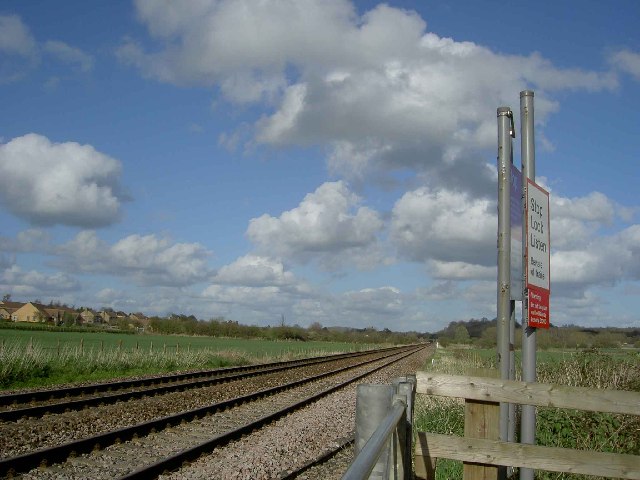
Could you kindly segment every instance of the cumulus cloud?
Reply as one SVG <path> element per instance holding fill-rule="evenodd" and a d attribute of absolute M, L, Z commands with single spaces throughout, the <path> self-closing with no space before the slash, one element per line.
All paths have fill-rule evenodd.
<path fill-rule="evenodd" d="M 488 266 L 454 261 L 448 262 L 432 260 L 428 262 L 430 274 L 437 279 L 475 280 L 486 280 L 492 278 L 496 278 L 497 270 L 497 266 Z"/>
<path fill-rule="evenodd" d="M 536 88 L 536 116 L 540 125 L 558 106 L 552 95 L 562 89 L 596 91 L 618 87 L 616 73 L 558 68 L 539 54 L 505 56 L 473 42 L 462 42 L 427 31 L 426 21 L 416 13 L 382 4 L 359 15 L 348 0 L 315 1 L 311 0 L 265 1 L 247 7 L 246 2 L 229 0 L 193 2 L 178 7 L 170 1 L 136 1 L 138 17 L 161 47 L 152 53 L 130 38 L 120 48 L 119 57 L 154 79 L 179 84 L 191 83 L 218 86 L 228 100 L 238 102 L 263 102 L 269 111 L 255 123 L 257 141 L 272 145 L 330 144 L 328 159 L 331 170 L 352 180 L 407 169 L 423 173 L 429 184 L 464 189 L 478 196 L 486 195 L 495 185 L 479 157 L 495 147 L 495 117 L 489 114 L 500 104 L 517 104 L 517 92 L 526 88 Z"/>
<path fill-rule="evenodd" d="M 49 40 L 44 43 L 43 48 L 45 52 L 52 55 L 60 61 L 69 64 L 73 66 L 82 72 L 88 72 L 93 69 L 94 61 L 92 56 L 84 52 L 80 48 L 73 47 L 62 41 L 53 41 Z"/>
<path fill-rule="evenodd" d="M 72 277 L 64 273 L 59 272 L 55 273 L 44 273 L 33 270 L 29 271 L 25 271 L 16 265 L 12 265 L 0 273 L 0 290 L 16 295 L 29 296 L 35 295 L 38 296 L 55 296 L 63 293 L 72 292 L 80 290 L 80 283 Z"/>
<path fill-rule="evenodd" d="M 393 315 L 398 315 L 404 313 L 405 307 L 405 295 L 397 288 L 390 286 L 363 289 L 356 291 L 349 291 L 342 294 L 341 300 L 343 308 L 347 311 L 352 313 L 356 312 L 360 313 L 367 312 L 382 316 Z"/>
<path fill-rule="evenodd" d="M 115 222 L 120 218 L 121 203 L 127 198 L 120 185 L 121 163 L 115 159 L 95 150 L 91 145 L 81 145 L 75 142 L 55 143 L 41 135 L 30 133 L 0 145 L 0 202 L 14 214 L 36 225 L 49 226 L 57 224 L 90 227 L 106 226 Z"/>
<path fill-rule="evenodd" d="M 552 244 L 551 263 L 551 273 L 552 289 L 558 286 L 563 293 L 573 288 L 584 289 L 593 285 L 611 285 L 626 280 L 636 281 L 640 280 L 640 225 L 633 225 L 614 235 L 596 237 L 591 239 L 579 248 L 554 251 Z"/>
<path fill-rule="evenodd" d="M 479 272 L 485 272 L 483 268 L 495 264 L 496 258 L 495 246 L 496 242 L 497 220 L 495 202 L 484 199 L 474 199 L 465 193 L 443 190 L 433 190 L 423 187 L 404 194 L 393 207 L 391 225 L 391 238 L 402 257 L 418 262 L 437 261 L 433 264 L 442 278 L 447 278 L 446 271 L 454 278 L 460 278 L 459 270 L 469 263 L 468 269 L 473 271 L 475 276 Z"/>
<path fill-rule="evenodd" d="M 633 218 L 635 212 L 633 208 L 624 207 L 618 204 L 600 192 L 593 192 L 585 196 L 571 198 L 563 197 L 552 192 L 550 196 L 550 207 L 553 217 L 551 228 L 551 238 L 552 246 L 557 249 L 572 249 L 587 244 L 600 229 L 610 227 L 618 220 L 629 223 Z"/>
<path fill-rule="evenodd" d="M 623 49 L 612 54 L 609 60 L 612 65 L 620 70 L 629 74 L 637 80 L 640 80 L 640 54 L 627 49 Z"/>
<path fill-rule="evenodd" d="M 27 57 L 35 55 L 37 46 L 36 42 L 28 28 L 22 21 L 20 17 L 16 15 L 0 15 L 0 53 L 17 55 Z"/>
<path fill-rule="evenodd" d="M 239 258 L 231 264 L 221 267 L 214 279 L 215 283 L 243 285 L 246 286 L 289 285 L 293 284 L 295 280 L 295 275 L 291 272 L 286 270 L 282 262 L 266 257 L 250 254 Z"/>
<path fill-rule="evenodd" d="M 168 238 L 160 238 L 155 235 L 130 235 L 111 245 L 100 239 L 94 231 L 83 231 L 70 241 L 56 248 L 57 262 L 61 267 L 73 272 L 102 273 L 130 278 L 140 285 L 186 286 L 208 279 L 212 273 L 207 263 L 210 253 L 199 243 L 172 243 Z"/>
<path fill-rule="evenodd" d="M 35 39 L 30 30 L 18 15 L 0 15 L 0 67 L 0 84 L 16 81 L 40 64 L 41 56 L 47 55 L 59 62 L 72 66 L 75 70 L 86 73 L 93 69 L 94 57 L 78 48 L 58 40 L 48 40 L 40 43 Z M 55 87 L 60 81 L 60 77 L 54 76 L 46 82 L 45 87 L 50 89 Z"/>
<path fill-rule="evenodd" d="M 18 233 L 15 239 L 0 236 L 0 251 L 19 253 L 30 252 L 44 253 L 49 251 L 51 239 L 49 233 L 41 229 L 30 229 Z"/>
<path fill-rule="evenodd" d="M 257 311 L 272 311 L 275 309 L 281 311 L 289 306 L 292 299 L 277 286 L 264 286 L 260 287 L 244 286 L 211 285 L 203 291 L 203 296 L 217 303 L 244 307 L 248 307 Z"/>
<path fill-rule="evenodd" d="M 20 78 L 32 67 L 37 63 L 38 59 L 37 43 L 27 26 L 23 23 L 20 17 L 16 15 L 0 15 L 0 84 L 13 82 Z"/>
<path fill-rule="evenodd" d="M 294 209 L 284 212 L 277 218 L 266 214 L 251 220 L 247 232 L 248 238 L 258 246 L 259 250 L 289 259 L 304 262 L 316 259 L 325 267 L 331 269 L 338 268 L 343 261 L 364 268 L 375 265 L 381 261 L 381 254 L 377 240 L 377 235 L 384 225 L 378 213 L 366 207 L 359 206 L 361 199 L 350 191 L 346 183 L 339 181 L 326 183 L 317 188 L 315 192 L 306 195 L 302 202 Z"/>

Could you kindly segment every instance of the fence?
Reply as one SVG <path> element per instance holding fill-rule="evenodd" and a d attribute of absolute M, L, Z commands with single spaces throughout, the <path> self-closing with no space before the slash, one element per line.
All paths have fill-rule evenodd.
<path fill-rule="evenodd" d="M 347 471 L 341 480 L 362 480 L 371 478 L 390 479 L 398 479 L 411 478 L 412 464 L 412 420 L 416 381 L 414 376 L 396 378 L 393 385 L 380 385 L 362 384 L 357 387 L 356 413 L 355 458 Z"/>
<path fill-rule="evenodd" d="M 504 467 L 516 467 L 617 478 L 640 479 L 640 456 L 568 449 L 511 443 L 499 441 L 499 402 L 613 413 L 640 415 L 640 393 L 522 382 L 489 378 L 435 374 L 419 372 L 417 376 L 417 393 L 422 394 L 461 398 L 465 399 L 465 436 L 461 437 L 420 432 L 417 437 L 415 453 L 415 479 L 434 479 L 437 457 L 464 461 L 463 475 L 465 480 L 497 479 Z"/>

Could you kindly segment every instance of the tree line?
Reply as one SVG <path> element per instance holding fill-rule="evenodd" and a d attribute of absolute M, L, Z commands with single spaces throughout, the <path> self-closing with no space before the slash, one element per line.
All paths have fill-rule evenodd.
<path fill-rule="evenodd" d="M 612 327 L 590 328 L 573 325 L 568 325 L 559 327 L 551 325 L 549 329 L 537 329 L 537 348 L 541 349 L 558 348 L 617 348 L 623 346 L 632 346 L 640 349 L 640 328 L 620 328 Z M 497 319 L 490 320 L 486 318 L 464 321 L 453 321 L 446 327 L 433 335 L 444 346 L 451 343 L 462 344 L 471 344 L 486 348 L 496 347 L 497 341 Z M 521 325 L 516 322 L 515 343 L 515 349 L 521 349 L 522 335 Z"/>
<path fill-rule="evenodd" d="M 153 333 L 209 336 L 220 337 L 268 339 L 275 340 L 310 341 L 325 341 L 359 343 L 384 343 L 397 344 L 416 343 L 428 339 L 428 334 L 423 334 L 416 332 L 394 332 L 388 329 L 379 330 L 372 327 L 361 329 L 341 327 L 325 327 L 316 321 L 306 328 L 298 325 L 287 325 L 283 320 L 278 326 L 266 326 L 244 325 L 236 321 L 219 317 L 208 320 L 200 320 L 192 315 L 171 314 L 167 317 L 151 317 L 149 324 Z"/>

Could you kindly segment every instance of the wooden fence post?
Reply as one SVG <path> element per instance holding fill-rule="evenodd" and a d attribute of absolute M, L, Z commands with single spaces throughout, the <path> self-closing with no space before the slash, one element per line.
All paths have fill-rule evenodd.
<path fill-rule="evenodd" d="M 466 399 L 465 402 L 465 416 L 464 437 L 499 440 L 499 403 L 471 400 Z M 463 467 L 463 480 L 498 480 L 498 467 L 490 465 L 483 465 L 475 463 L 464 462 Z"/>

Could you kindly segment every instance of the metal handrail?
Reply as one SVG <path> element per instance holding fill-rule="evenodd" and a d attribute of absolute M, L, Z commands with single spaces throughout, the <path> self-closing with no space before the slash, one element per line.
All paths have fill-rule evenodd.
<path fill-rule="evenodd" d="M 406 404 L 403 400 L 396 398 L 389 413 L 371 436 L 348 469 L 342 477 L 342 480 L 361 480 L 368 479 L 378 459 L 384 448 L 388 446 L 388 442 L 397 428 L 400 421 L 405 418 Z"/>

